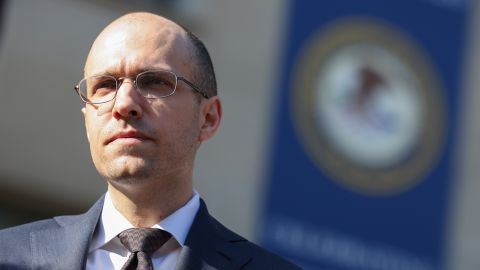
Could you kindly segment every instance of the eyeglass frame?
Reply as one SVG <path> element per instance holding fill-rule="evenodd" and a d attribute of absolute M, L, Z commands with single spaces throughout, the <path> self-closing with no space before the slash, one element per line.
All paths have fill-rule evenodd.
<path fill-rule="evenodd" d="M 74 91 L 78 94 L 82 101 L 88 104 L 101 104 L 109 102 L 115 99 L 119 89 L 123 83 L 123 79 L 133 79 L 126 76 L 117 78 L 111 75 L 105 74 L 97 74 L 99 75 L 94 75 L 86 77 L 80 80 L 78 84 L 74 86 Z M 99 102 L 91 102 L 84 99 L 80 93 L 80 85 L 84 80 L 94 76 L 108 76 L 114 79 L 116 83 L 116 88 L 114 96 L 110 100 Z M 142 97 L 149 99 L 159 99 L 169 97 L 175 93 L 178 85 L 178 81 L 183 81 L 188 85 L 194 90 L 208 100 L 211 97 L 208 95 L 197 86 L 184 77 L 178 75 L 174 72 L 169 70 L 157 69 L 153 69 L 151 70 L 145 70 L 141 72 L 136 75 L 132 82 L 137 92 L 138 91 L 137 80 L 139 76 L 148 72 L 152 72 L 159 71 L 170 73 L 176 77 L 175 87 L 171 93 L 167 95 L 159 97 L 146 97 L 139 92 Z"/>

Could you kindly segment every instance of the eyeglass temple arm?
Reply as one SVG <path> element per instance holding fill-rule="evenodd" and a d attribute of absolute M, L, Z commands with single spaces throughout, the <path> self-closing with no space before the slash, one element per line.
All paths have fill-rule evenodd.
<path fill-rule="evenodd" d="M 200 94 L 207 99 L 211 98 L 205 93 L 201 90 L 195 85 L 186 79 L 182 77 L 181 78 L 179 75 L 178 80 L 180 80 L 184 82 L 188 85 L 194 90 Z"/>
<path fill-rule="evenodd" d="M 79 89 L 79 85 L 75 85 L 73 89 L 77 95 L 78 94 L 80 97 L 81 95 Z"/>

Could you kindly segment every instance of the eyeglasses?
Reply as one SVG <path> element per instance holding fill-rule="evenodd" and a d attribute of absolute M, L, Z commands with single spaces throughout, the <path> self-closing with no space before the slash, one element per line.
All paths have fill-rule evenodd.
<path fill-rule="evenodd" d="M 138 74 L 133 81 L 134 86 L 141 95 L 146 98 L 151 99 L 165 98 L 174 94 L 177 87 L 178 81 L 183 81 L 193 89 L 207 99 L 210 97 L 207 94 L 194 84 L 183 77 L 177 75 L 171 71 L 163 70 L 148 70 Z M 119 88 L 127 77 L 116 78 L 109 75 L 94 75 L 82 79 L 74 88 L 80 97 L 85 103 L 92 104 L 99 104 L 109 102 L 115 98 Z"/>

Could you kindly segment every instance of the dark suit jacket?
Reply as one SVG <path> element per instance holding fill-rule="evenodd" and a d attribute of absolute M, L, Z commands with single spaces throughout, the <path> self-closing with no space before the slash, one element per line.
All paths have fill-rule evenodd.
<path fill-rule="evenodd" d="M 72 216 L 62 216 L 14 227 L 0 231 L 0 270 L 18 270 L 36 269 L 55 270 L 76 270 L 85 269 L 88 249 L 103 206 L 103 196 L 85 214 Z M 205 204 L 202 199 L 200 208 L 195 218 L 184 245 L 179 256 L 176 270 L 182 270 L 245 269 L 301 269 L 296 266 L 276 256 L 248 241 L 227 229 L 209 214 Z"/>

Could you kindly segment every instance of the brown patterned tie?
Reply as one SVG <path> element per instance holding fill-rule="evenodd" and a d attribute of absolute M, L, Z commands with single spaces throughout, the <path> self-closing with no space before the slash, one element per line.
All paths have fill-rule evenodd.
<path fill-rule="evenodd" d="M 153 270 L 151 255 L 163 245 L 171 236 L 171 234 L 163 230 L 151 228 L 131 228 L 133 229 L 128 229 L 117 235 L 121 242 L 131 253 L 127 261 L 121 269 L 124 270 Z"/>

